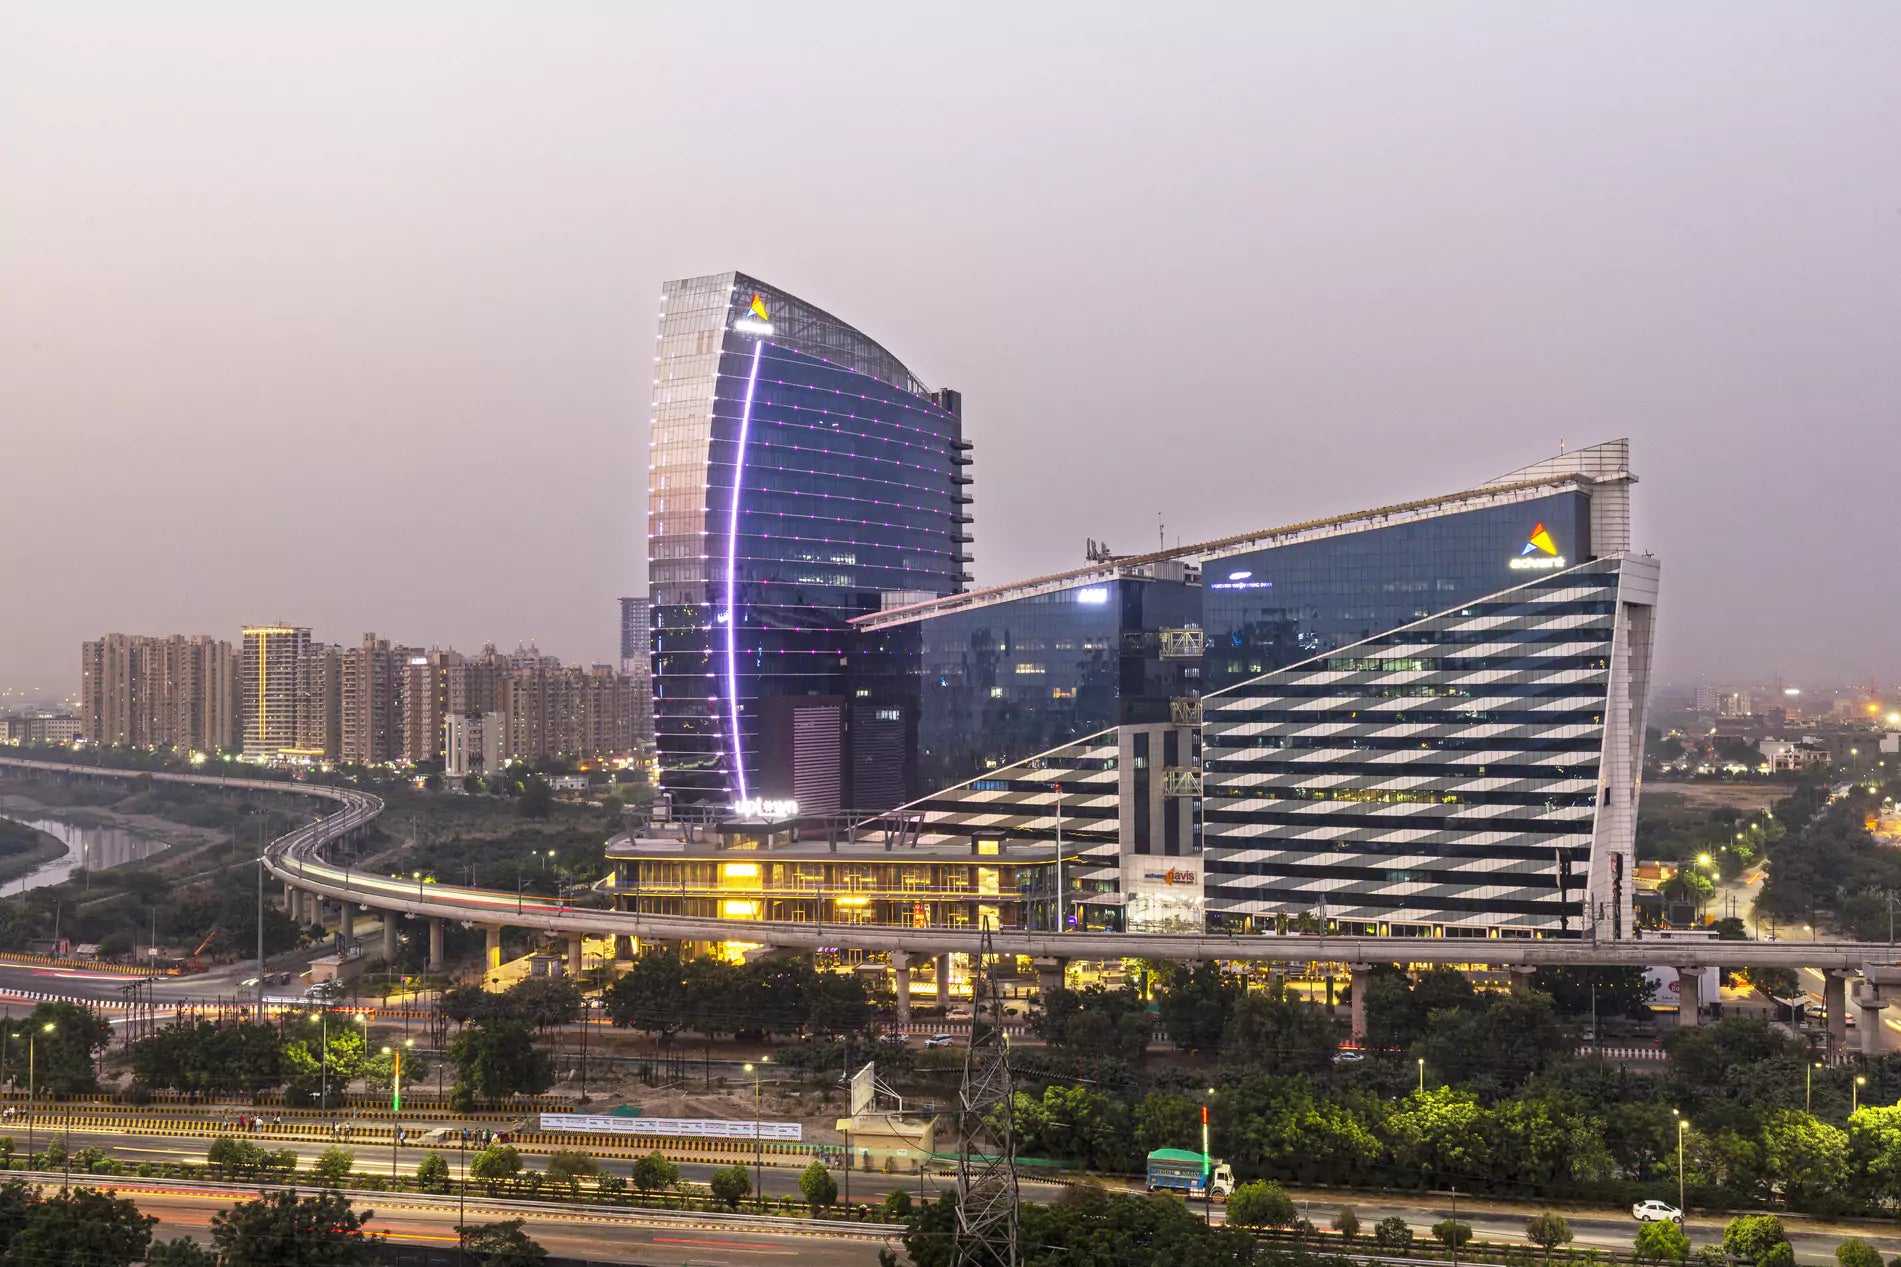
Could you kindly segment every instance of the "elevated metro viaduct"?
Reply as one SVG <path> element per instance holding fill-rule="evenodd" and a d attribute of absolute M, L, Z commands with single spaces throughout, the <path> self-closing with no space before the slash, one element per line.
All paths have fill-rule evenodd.
<path fill-rule="evenodd" d="M 1697 1024 L 1697 969 L 1738 966 L 1739 950 L 1749 966 L 1820 970 L 1829 1030 L 1838 1050 L 1845 1050 L 1849 977 L 1861 978 L 1852 996 L 1858 1010 L 1862 1054 L 1873 1057 L 1883 1053 L 1882 1011 L 1901 997 L 1901 946 L 1837 941 L 1725 942 L 1660 938 L 1596 941 L 1519 938 L 1424 938 L 1067 932 L 1003 929 L 992 934 L 996 952 L 1034 959 L 1044 988 L 1056 983 L 1069 962 L 1140 958 L 1169 961 L 1321 962 L 1347 964 L 1352 974 L 1352 1032 L 1364 1034 L 1363 984 L 1375 964 L 1475 964 L 1510 970 L 1525 980 L 1540 967 L 1643 967 L 1661 962 L 1678 969 L 1683 988 L 1678 1024 Z M 346 939 L 359 910 L 427 920 L 431 966 L 442 963 L 445 920 L 484 927 L 489 968 L 499 967 L 503 928 L 541 930 L 566 940 L 571 971 L 580 971 L 582 938 L 589 936 L 655 941 L 723 941 L 743 927 L 747 940 L 783 951 L 846 948 L 886 952 L 896 972 L 900 1015 L 909 1013 L 908 965 L 923 958 L 936 958 L 942 974 L 949 954 L 977 954 L 982 933 L 971 929 L 736 920 L 589 909 L 502 892 L 396 879 L 329 863 L 325 850 L 357 837 L 383 809 L 382 799 L 364 791 L 309 783 L 150 773 L 153 780 L 320 797 L 340 808 L 271 842 L 261 861 L 284 886 L 286 908 L 316 923 L 326 902 L 339 903 Z M 147 772 L 0 757 L 0 767 L 30 770 L 52 777 L 138 777 Z M 396 920 L 384 919 L 384 954 L 396 954 Z"/>

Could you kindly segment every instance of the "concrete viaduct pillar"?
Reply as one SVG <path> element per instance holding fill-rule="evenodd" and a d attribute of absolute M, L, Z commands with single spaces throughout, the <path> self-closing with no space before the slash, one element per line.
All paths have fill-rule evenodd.
<path fill-rule="evenodd" d="M 485 972 L 494 973 L 502 966 L 502 928 L 498 926 L 485 927 Z"/>
<path fill-rule="evenodd" d="M 1678 1027 L 1696 1027 L 1699 1023 L 1699 1013 L 1701 1002 L 1701 967 L 1677 967 L 1679 982 L 1679 1004 Z"/>
<path fill-rule="evenodd" d="M 572 933 L 567 936 L 567 950 L 568 954 L 567 973 L 572 978 L 578 978 L 584 974 L 584 934 Z"/>
<path fill-rule="evenodd" d="M 427 966 L 432 971 L 438 971 L 444 966 L 445 954 L 444 946 L 445 924 L 443 918 L 435 917 L 428 920 L 429 932 L 429 944 Z"/>
<path fill-rule="evenodd" d="M 1824 974 L 1824 1007 L 1830 1053 L 1833 1057 L 1845 1053 L 1847 1040 L 1847 973 L 1831 969 Z"/>
<path fill-rule="evenodd" d="M 889 954 L 889 960 L 893 975 L 897 1016 L 901 1022 L 908 1022 L 911 1018 L 910 976 L 909 978 L 910 956 L 907 952 L 893 950 Z"/>
<path fill-rule="evenodd" d="M 1353 1042 L 1357 1044 L 1365 1041 L 1367 1031 L 1365 998 L 1372 968 L 1371 964 L 1350 964 L 1350 1035 Z"/>
<path fill-rule="evenodd" d="M 1520 965 L 1511 965 L 1510 970 L 1510 988 L 1513 994 L 1524 994 L 1532 992 L 1536 971 L 1536 966 Z"/>
<path fill-rule="evenodd" d="M 1034 960 L 1037 979 L 1039 998 L 1046 1001 L 1052 992 L 1064 987 L 1069 959 L 1059 958 Z"/>
<path fill-rule="evenodd" d="M 1862 1054 L 1871 1059 L 1879 1058 L 1888 1048 L 1887 1031 L 1882 1012 L 1894 998 L 1901 997 L 1901 964 L 1870 964 L 1863 966 L 1863 979 L 1855 1001 L 1860 1010 L 1858 1025 Z"/>
<path fill-rule="evenodd" d="M 950 996 L 951 958 L 950 952 L 942 952 L 936 958 L 935 967 L 937 1003 L 940 1008 L 948 1007 Z"/>
<path fill-rule="evenodd" d="M 398 915 L 393 911 L 384 911 L 382 917 L 382 927 L 383 957 L 386 963 L 394 965 L 399 954 Z"/>
<path fill-rule="evenodd" d="M 340 920 L 339 929 L 341 950 L 346 954 L 355 946 L 355 924 L 359 908 L 354 902 L 340 902 Z"/>

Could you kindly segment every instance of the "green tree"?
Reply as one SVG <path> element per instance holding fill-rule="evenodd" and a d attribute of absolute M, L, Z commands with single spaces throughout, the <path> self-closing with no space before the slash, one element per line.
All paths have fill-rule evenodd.
<path fill-rule="evenodd" d="M 820 1209 L 831 1206 L 838 1198 L 838 1185 L 833 1175 L 822 1163 L 815 1160 L 802 1171 L 799 1181 L 800 1192 L 815 1217 Z"/>
<path fill-rule="evenodd" d="M 887 1193 L 878 1206 L 878 1221 L 890 1223 L 904 1223 L 912 1216 L 912 1202 L 908 1190 L 901 1188 L 896 1188 Z"/>
<path fill-rule="evenodd" d="M 1403 1254 L 1411 1250 L 1413 1239 L 1413 1232 L 1403 1217 L 1392 1215 L 1381 1220 L 1375 1226 L 1373 1237 L 1375 1244 L 1381 1249 Z"/>
<path fill-rule="evenodd" d="M 214 1215 L 211 1222 L 212 1240 L 224 1267 L 371 1267 L 376 1262 L 378 1237 L 365 1235 L 363 1229 L 373 1215 L 369 1210 L 359 1214 L 345 1195 L 332 1191 L 300 1197 L 293 1189 L 266 1194 Z"/>
<path fill-rule="evenodd" d="M 1330 1227 L 1341 1235 L 1344 1241 L 1349 1244 L 1358 1237 L 1361 1225 L 1358 1215 L 1351 1205 L 1343 1205 L 1337 1209 L 1330 1221 Z"/>
<path fill-rule="evenodd" d="M 1436 1176 L 1480 1174 L 1488 1171 L 1489 1147 L 1485 1135 L 1489 1116 L 1471 1093 L 1444 1086 L 1410 1094 L 1387 1120 L 1387 1133 L 1395 1163 L 1428 1185 Z"/>
<path fill-rule="evenodd" d="M 1545 1211 L 1526 1221 L 1525 1234 L 1527 1240 L 1543 1249 L 1544 1260 L 1548 1263 L 1552 1249 L 1572 1241 L 1573 1233 L 1566 1219 L 1555 1211 Z"/>
<path fill-rule="evenodd" d="M 1223 1063 L 1253 1071 L 1281 1073 L 1325 1071 L 1332 1063 L 1342 1034 L 1338 1025 L 1319 1004 L 1300 1000 L 1278 985 L 1271 990 L 1248 993 L 1236 1000 L 1220 1038 Z"/>
<path fill-rule="evenodd" d="M 64 1189 L 35 1203 L 6 1248 L 7 1263 L 35 1267 L 123 1267 L 145 1258 L 156 1219 L 141 1213 L 134 1201 L 87 1188 Z"/>
<path fill-rule="evenodd" d="M 319 1182 L 329 1187 L 341 1187 L 349 1178 L 354 1168 L 355 1156 L 354 1151 L 333 1145 L 324 1149 L 313 1165 L 313 1171 Z"/>
<path fill-rule="evenodd" d="M 1901 1106 L 1863 1106 L 1848 1119 L 1848 1133 L 1850 1171 L 1863 1199 L 1873 1202 L 1893 1203 L 1901 1200 Z"/>
<path fill-rule="evenodd" d="M 1641 1224 L 1635 1238 L 1635 1253 L 1638 1258 L 1663 1263 L 1684 1261 L 1690 1254 L 1691 1246 L 1688 1237 L 1673 1220 L 1660 1220 Z"/>
<path fill-rule="evenodd" d="M 1049 991 L 1042 1000 L 1042 1007 L 1031 1017 L 1031 1029 L 1055 1051 L 1113 1055 L 1131 1063 L 1140 1058 L 1154 1030 L 1153 1020 L 1139 991 L 1129 987 L 1111 990 L 1099 985 L 1077 990 L 1062 988 Z"/>
<path fill-rule="evenodd" d="M 553 1084 L 552 1060 L 534 1047 L 532 1032 L 524 1022 L 509 1020 L 495 1020 L 467 1025 L 452 1042 L 450 1052 L 457 1071 L 458 1085 L 467 1086 L 478 1098 L 492 1102 L 516 1094 L 540 1094 Z"/>
<path fill-rule="evenodd" d="M 1724 1227 L 1723 1250 L 1732 1257 L 1750 1262 L 1759 1263 L 1774 1245 L 1786 1243 L 1787 1238 L 1779 1218 L 1772 1215 L 1743 1215 L 1733 1219 Z"/>
<path fill-rule="evenodd" d="M 519 1153 L 513 1146 L 502 1144 L 490 1144 L 479 1152 L 469 1165 L 470 1176 L 483 1182 L 489 1195 L 496 1195 L 499 1185 L 503 1183 L 513 1183 L 521 1174 L 523 1167 Z"/>
<path fill-rule="evenodd" d="M 675 1186 L 679 1181 L 679 1167 L 656 1149 L 635 1161 L 632 1171 L 633 1182 L 638 1190 L 643 1193 L 659 1192 Z"/>
<path fill-rule="evenodd" d="M 84 1006 L 63 1002 L 42 1002 L 23 1020 L 11 1022 L 7 1027 L 11 1032 L 10 1044 L 17 1052 L 25 1052 L 30 1041 L 34 1050 L 37 1087 L 42 1094 L 75 1095 L 98 1091 L 95 1067 L 97 1056 L 111 1043 L 111 1027 L 104 1019 Z"/>
<path fill-rule="evenodd" d="M 523 1231 L 525 1220 L 519 1218 L 483 1225 L 457 1225 L 464 1250 L 478 1257 L 486 1267 L 531 1267 L 547 1258 L 547 1250 Z"/>
<path fill-rule="evenodd" d="M 1196 1099 L 1179 1093 L 1151 1091 L 1136 1103 L 1133 1119 L 1133 1145 L 1135 1153 L 1141 1156 L 1160 1148 L 1199 1149 L 1200 1105 Z"/>
<path fill-rule="evenodd" d="M 1838 1267 L 1885 1267 L 1885 1262 L 1882 1254 L 1867 1242 L 1858 1238 L 1851 1237 L 1844 1240 L 1835 1251 Z"/>
<path fill-rule="evenodd" d="M 530 778 L 523 787 L 517 803 L 517 809 L 522 817 L 534 819 L 545 819 L 553 812 L 554 802 L 552 787 L 538 775 Z"/>
<path fill-rule="evenodd" d="M 709 1178 L 709 1188 L 714 1199 L 728 1205 L 730 1209 L 737 1210 L 738 1204 L 751 1193 L 751 1182 L 744 1165 L 735 1163 L 714 1170 Z"/>
<path fill-rule="evenodd" d="M 1292 1200 L 1278 1184 L 1261 1181 L 1240 1184 L 1230 1196 L 1227 1212 L 1227 1221 L 1242 1227 L 1285 1227 L 1291 1225 L 1297 1216 L 1297 1210 Z"/>
<path fill-rule="evenodd" d="M 1847 1133 L 1800 1110 L 1789 1109 L 1766 1114 L 1762 1123 L 1763 1171 L 1771 1183 L 1781 1186 L 1791 1206 L 1814 1206 L 1819 1198 L 1832 1199 L 1843 1190 L 1849 1176 L 1849 1145 Z"/>
<path fill-rule="evenodd" d="M 1448 1250 L 1460 1249 L 1470 1242 L 1473 1232 L 1469 1224 L 1450 1219 L 1446 1219 L 1433 1224 L 1430 1230 L 1434 1238 Z"/>
<path fill-rule="evenodd" d="M 596 1177 L 600 1171 L 599 1165 L 591 1155 L 577 1151 L 557 1151 L 550 1155 L 546 1171 L 548 1181 L 565 1185 L 571 1196 L 578 1196 L 582 1179 Z"/>
<path fill-rule="evenodd" d="M 215 1267 L 215 1260 L 210 1252 L 189 1237 L 181 1236 L 168 1241 L 154 1242 L 147 1252 L 147 1267 Z"/>
<path fill-rule="evenodd" d="M 1211 960 L 1191 964 L 1173 964 L 1164 970 L 1157 993 L 1159 1015 L 1171 1041 L 1184 1050 L 1213 1050 L 1218 1047 L 1236 1002 L 1242 997 L 1244 987 L 1239 981 L 1222 972 L 1218 964 Z"/>
<path fill-rule="evenodd" d="M 429 1193 L 447 1193 L 451 1186 L 450 1170 L 445 1159 L 441 1154 L 432 1152 L 425 1157 L 417 1169 L 416 1174 L 419 1190 Z"/>
<path fill-rule="evenodd" d="M 254 1175 L 272 1166 L 272 1155 L 250 1140 L 219 1137 L 207 1148 L 206 1162 L 232 1179 Z"/>
<path fill-rule="evenodd" d="M 1049 1085 L 1040 1098 L 1024 1092 L 1017 1093 L 1013 1102 L 1014 1125 L 1023 1155 L 1064 1159 L 1088 1169 L 1120 1169 L 1129 1165 L 1130 1139 L 1127 1111 L 1122 1102 L 1077 1086 Z"/>

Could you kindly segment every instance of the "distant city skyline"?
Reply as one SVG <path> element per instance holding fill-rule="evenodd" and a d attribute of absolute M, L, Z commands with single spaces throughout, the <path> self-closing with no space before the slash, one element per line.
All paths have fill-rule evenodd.
<path fill-rule="evenodd" d="M 977 459 L 977 585 L 1075 566 L 1089 537 L 1125 550 L 1293 523 L 1333 507 L 1402 502 L 1605 435 L 1629 435 L 1646 481 L 1634 543 L 1666 559 L 1657 680 L 1900 681 L 1901 594 L 1880 582 L 1901 367 L 1887 346 L 1901 316 L 1901 174 L 1880 161 L 1901 111 L 1901 10 L 1693 4 L 1643 15 L 1639 42 L 1628 10 L 1159 10 L 1062 4 L 948 24 L 925 12 L 760 9 L 744 22 L 689 6 L 512 11 L 429 4 L 356 15 L 198 3 L 156 10 L 15 6 L 0 14 L 0 134 L 11 191 L 0 290 L 0 686 L 75 691 L 77 645 L 104 630 L 232 636 L 251 620 L 295 619 L 346 643 L 370 629 L 444 645 L 530 642 L 572 661 L 617 662 L 620 596 L 643 593 L 651 337 L 663 280 L 737 266 L 851 318 L 927 381 L 960 387 Z"/>

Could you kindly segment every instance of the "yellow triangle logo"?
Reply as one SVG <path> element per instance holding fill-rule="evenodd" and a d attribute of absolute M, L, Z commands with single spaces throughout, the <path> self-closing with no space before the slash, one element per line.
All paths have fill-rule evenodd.
<path fill-rule="evenodd" d="M 1521 556 L 1538 552 L 1548 556 L 1555 556 L 1559 553 L 1555 543 L 1543 524 L 1539 522 L 1529 537 Z"/>
<path fill-rule="evenodd" d="M 761 296 L 755 292 L 752 296 L 750 306 L 751 313 L 762 321 L 770 321 L 767 308 Z"/>

